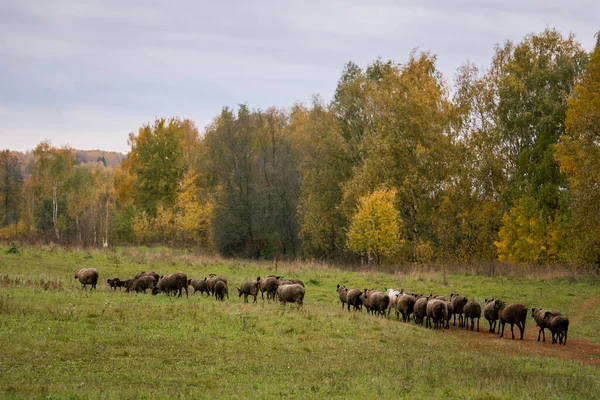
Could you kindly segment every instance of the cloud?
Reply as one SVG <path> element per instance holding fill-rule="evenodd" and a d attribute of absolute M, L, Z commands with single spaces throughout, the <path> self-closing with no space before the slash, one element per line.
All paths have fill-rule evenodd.
<path fill-rule="evenodd" d="M 251 108 L 286 107 L 297 101 L 309 101 L 313 94 L 321 94 L 326 101 L 331 97 L 344 64 L 353 61 L 363 66 L 378 57 L 403 62 L 414 47 L 438 54 L 438 66 L 450 82 L 458 65 L 468 60 L 485 67 L 493 53 L 493 46 L 507 39 L 518 41 L 526 34 L 554 26 L 565 34 L 573 30 L 586 49 L 591 49 L 595 41 L 593 35 L 599 28 L 596 18 L 599 7 L 595 1 L 480 1 L 471 0 L 416 2 L 339 0 L 324 2 L 314 0 L 198 2 L 189 1 L 151 2 L 144 0 L 68 0 L 57 2 L 34 0 L 7 0 L 0 4 L 0 108 L 0 135 L 4 146 L 32 148 L 42 137 L 83 147 L 126 148 L 126 134 L 158 116 L 192 116 L 200 128 L 224 107 L 246 102 Z M 93 135 L 103 135 L 105 140 L 97 140 Z"/>

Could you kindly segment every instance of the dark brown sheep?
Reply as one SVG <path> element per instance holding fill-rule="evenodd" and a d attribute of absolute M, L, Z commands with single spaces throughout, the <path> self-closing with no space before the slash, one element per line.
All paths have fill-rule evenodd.
<path fill-rule="evenodd" d="M 469 330 L 469 317 L 471 320 L 471 330 L 474 331 L 474 322 L 477 318 L 477 330 L 479 333 L 479 323 L 481 315 L 481 308 L 480 304 L 474 301 L 468 301 L 464 306 L 463 310 L 465 315 L 465 328 Z"/>
<path fill-rule="evenodd" d="M 498 310 L 505 305 L 503 301 L 491 298 L 493 299 L 485 299 L 484 316 L 488 322 L 490 326 L 489 332 L 495 333 L 495 329 L 497 324 L 498 316 Z"/>
<path fill-rule="evenodd" d="M 348 290 L 345 286 L 338 284 L 337 287 L 337 291 L 339 295 L 339 298 L 342 304 L 342 308 L 343 310 L 347 302 L 347 294 Z"/>
<path fill-rule="evenodd" d="M 304 287 L 298 284 L 293 284 L 289 285 L 281 285 L 277 288 L 276 295 L 284 306 L 287 302 L 292 303 L 296 302 L 299 306 L 303 306 L 303 300 L 305 295 L 305 291 Z"/>
<path fill-rule="evenodd" d="M 402 313 L 402 318 L 404 322 L 410 322 L 410 315 L 413 313 L 416 300 L 414 296 L 402 293 L 404 294 L 399 295 L 396 301 L 395 307 L 396 311 L 396 316 L 398 320 L 400 315 Z"/>
<path fill-rule="evenodd" d="M 436 298 L 432 298 L 427 301 L 426 310 L 426 314 L 427 318 L 425 327 L 430 327 L 434 329 L 440 329 L 444 327 L 444 323 L 446 319 L 447 315 L 447 308 L 446 301 Z"/>
<path fill-rule="evenodd" d="M 524 305 L 520 304 L 513 304 L 500 308 L 498 313 L 499 319 L 499 326 L 500 338 L 502 338 L 504 333 L 505 324 L 508 323 L 510 324 L 511 328 L 512 339 L 515 339 L 514 334 L 513 327 L 515 323 L 520 330 L 520 340 L 522 340 L 524 335 L 526 316 L 527 318 L 527 309 Z"/>
<path fill-rule="evenodd" d="M 279 285 L 286 285 L 297 284 L 303 286 L 301 287 L 305 287 L 304 283 L 300 280 L 296 279 L 284 279 L 280 277 L 278 280 Z"/>
<path fill-rule="evenodd" d="M 211 294 L 211 295 L 215 295 L 215 287 L 216 283 L 220 281 L 224 282 L 226 286 L 228 286 L 228 282 L 226 277 L 222 276 L 217 276 L 214 274 L 210 274 L 208 278 L 205 278 L 206 283 L 208 289 Z"/>
<path fill-rule="evenodd" d="M 350 310 L 350 306 L 353 306 L 355 311 L 361 311 L 364 301 L 364 296 L 362 290 L 358 289 L 348 289 L 347 292 L 347 307 L 348 311 Z"/>
<path fill-rule="evenodd" d="M 453 308 L 453 318 L 454 316 L 453 324 L 455 327 L 456 323 L 456 315 L 460 316 L 459 317 L 459 327 L 463 327 L 464 323 L 463 315 L 463 311 L 464 307 L 468 300 L 465 296 L 454 293 L 450 295 L 451 301 Z"/>
<path fill-rule="evenodd" d="M 534 320 L 539 328 L 538 336 L 537 341 L 540 341 L 540 336 L 543 336 L 543 342 L 545 342 L 545 330 L 548 326 L 550 319 L 556 316 L 561 315 L 558 310 L 547 310 L 536 308 L 532 308 L 532 313 L 531 315 Z"/>
<path fill-rule="evenodd" d="M 125 288 L 127 292 L 130 292 L 132 289 L 133 279 L 127 279 L 129 280 L 119 282 L 119 285 L 124 288 Z"/>
<path fill-rule="evenodd" d="M 427 316 L 426 308 L 427 308 L 428 299 L 425 297 L 421 297 L 415 301 L 414 308 L 414 316 L 415 324 L 423 324 L 423 322 Z"/>
<path fill-rule="evenodd" d="M 179 272 L 171 274 L 165 276 L 158 282 L 157 286 L 153 288 L 153 295 L 162 292 L 167 293 L 167 295 L 171 295 L 171 293 L 179 292 L 178 297 L 182 297 L 182 292 L 184 289 L 186 293 L 186 297 L 188 297 L 187 275 L 183 272 Z"/>
<path fill-rule="evenodd" d="M 146 289 L 153 289 L 158 283 L 152 275 L 145 275 L 133 280 L 131 287 L 137 293 L 141 292 L 146 293 Z"/>
<path fill-rule="evenodd" d="M 248 304 L 248 296 L 254 296 L 254 303 L 258 302 L 257 301 L 257 297 L 259 288 L 259 282 L 254 280 L 245 281 L 238 290 L 238 297 L 244 296 L 244 302 Z"/>
<path fill-rule="evenodd" d="M 95 289 L 98 281 L 99 275 L 98 271 L 94 268 L 82 268 L 75 271 L 75 279 L 79 279 L 80 283 L 84 286 L 82 287 L 85 291 L 87 285 L 91 285 L 91 289 Z"/>
<path fill-rule="evenodd" d="M 115 278 L 111 279 L 107 279 L 107 282 L 113 291 L 116 291 L 117 287 L 118 288 L 123 286 L 119 285 L 121 282 L 122 281 L 118 278 Z"/>
<path fill-rule="evenodd" d="M 385 316 L 387 308 L 388 308 L 390 299 L 386 293 L 381 292 L 370 289 L 364 289 L 365 302 L 365 306 L 368 312 L 372 314 L 378 314 L 382 316 Z"/>
<path fill-rule="evenodd" d="M 133 278 L 134 280 L 140 278 L 140 277 L 149 276 L 153 277 L 156 281 L 157 283 L 160 279 L 160 275 L 155 272 L 145 272 L 143 271 L 139 273 Z"/>
<path fill-rule="evenodd" d="M 229 298 L 228 291 L 228 287 L 227 283 L 222 280 L 217 280 L 214 286 L 214 292 L 216 300 L 220 300 L 223 301 L 226 295 L 228 300 Z"/>
<path fill-rule="evenodd" d="M 210 293 L 207 286 L 205 279 L 188 279 L 188 285 L 193 287 L 194 289 L 194 294 L 198 291 L 200 291 L 202 296 L 205 292 L 209 297 Z"/>
<path fill-rule="evenodd" d="M 261 292 L 261 296 L 264 301 L 264 293 L 267 293 L 267 300 L 274 299 L 275 294 L 277 289 L 279 285 L 278 279 L 281 278 L 278 276 L 271 275 L 263 277 L 258 276 L 257 280 L 259 283 L 259 289 Z"/>
<path fill-rule="evenodd" d="M 549 319 L 548 325 L 548 329 L 552 332 L 552 344 L 556 343 L 558 338 L 559 345 L 560 344 L 566 345 L 568 331 L 569 321 L 567 317 L 563 315 L 557 315 L 553 316 L 548 312 L 546 317 Z"/>

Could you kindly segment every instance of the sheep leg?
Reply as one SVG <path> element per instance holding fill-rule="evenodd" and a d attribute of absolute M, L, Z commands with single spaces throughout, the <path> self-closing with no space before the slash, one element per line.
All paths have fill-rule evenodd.
<path fill-rule="evenodd" d="M 567 337 L 567 333 L 568 333 L 565 329 L 564 334 L 563 346 L 564 344 L 566 347 Z"/>
<path fill-rule="evenodd" d="M 514 335 L 514 331 L 513 330 L 514 325 L 515 324 L 511 323 L 511 329 L 512 339 L 515 339 Z"/>
<path fill-rule="evenodd" d="M 474 329 L 474 319 L 475 318 L 471 317 L 471 331 L 475 330 Z"/>
<path fill-rule="evenodd" d="M 499 337 L 502 338 L 503 336 L 505 323 L 502 321 L 501 321 L 499 326 L 498 329 Z"/>

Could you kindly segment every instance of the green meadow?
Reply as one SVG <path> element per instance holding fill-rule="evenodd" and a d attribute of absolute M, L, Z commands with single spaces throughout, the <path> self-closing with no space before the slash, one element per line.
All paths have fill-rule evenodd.
<path fill-rule="evenodd" d="M 581 275 L 538 278 L 412 272 L 408 274 L 367 271 L 350 271 L 317 264 L 255 262 L 204 257 L 168 249 L 127 248 L 87 252 L 25 246 L 19 254 L 7 254 L 8 247 L 1 247 L 0 260 L 0 398 L 300 398 L 469 398 L 502 399 L 527 398 L 600 398 L 600 292 L 597 278 Z M 338 283 L 357 288 L 404 288 L 409 292 L 448 294 L 458 292 L 483 303 L 483 299 L 493 297 L 526 305 L 560 309 L 571 321 L 568 346 L 554 345 L 534 342 L 537 332 L 529 315 L 525 341 L 512 341 L 508 330 L 503 340 L 487 332 L 487 321 L 481 320 L 481 334 L 456 328 L 438 332 L 409 323 L 342 310 L 335 287 Z M 110 291 L 106 278 L 129 279 L 138 272 L 153 270 L 162 275 L 184 270 L 190 278 L 201 278 L 213 273 L 228 276 L 230 297 L 224 303 L 196 294 L 181 298 Z M 272 273 L 303 280 L 307 288 L 304 307 L 259 299 L 257 303 L 244 304 L 236 289 L 244 281 Z M 96 291 L 83 291 L 74 276 L 75 268 L 97 267 L 101 277 Z"/>

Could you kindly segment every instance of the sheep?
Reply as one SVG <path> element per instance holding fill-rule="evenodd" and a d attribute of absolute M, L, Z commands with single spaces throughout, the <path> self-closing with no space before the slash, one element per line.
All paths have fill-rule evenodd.
<path fill-rule="evenodd" d="M 416 300 L 414 296 L 403 293 L 397 298 L 395 306 L 397 319 L 399 319 L 399 315 L 401 314 L 404 322 L 410 322 L 410 316 L 413 312 L 415 303 Z"/>
<path fill-rule="evenodd" d="M 545 310 L 537 308 L 532 308 L 532 313 L 531 315 L 534 320 L 539 328 L 538 336 L 537 341 L 540 342 L 540 336 L 543 336 L 543 342 L 545 342 L 545 328 L 548 328 L 548 324 L 551 318 L 552 318 L 561 314 L 558 310 Z"/>
<path fill-rule="evenodd" d="M 387 313 L 388 318 L 389 316 L 392 308 L 395 308 L 396 303 L 397 299 L 400 294 L 404 293 L 403 289 L 400 291 L 394 289 L 388 288 L 390 289 L 386 289 L 385 293 L 388 295 L 389 299 L 389 303 Z"/>
<path fill-rule="evenodd" d="M 279 277 L 278 280 L 279 285 L 290 284 L 297 284 L 303 286 L 301 287 L 305 287 L 304 283 L 300 280 L 296 279 L 284 279 L 281 277 Z"/>
<path fill-rule="evenodd" d="M 348 288 L 346 298 L 347 296 L 347 307 L 348 311 L 350 310 L 350 306 L 353 306 L 355 311 L 361 311 L 364 301 L 364 296 L 362 290 L 358 289 L 349 289 Z"/>
<path fill-rule="evenodd" d="M 444 322 L 447 316 L 447 306 L 445 301 L 437 298 L 431 298 L 427 301 L 426 310 L 426 314 L 427 318 L 425 327 L 430 327 L 434 329 L 439 329 L 444 327 Z"/>
<path fill-rule="evenodd" d="M 445 328 L 449 329 L 450 327 L 449 322 L 452 318 L 454 314 L 454 307 L 451 301 L 446 301 L 447 310 L 446 323 Z"/>
<path fill-rule="evenodd" d="M 453 314 L 454 318 L 453 323 L 454 327 L 456 324 L 456 316 L 458 313 L 459 319 L 459 327 L 463 327 L 464 323 L 463 315 L 463 311 L 464 307 L 468 300 L 465 296 L 457 294 L 452 293 L 450 296 L 453 309 Z"/>
<path fill-rule="evenodd" d="M 202 296 L 204 292 L 205 293 L 209 296 L 210 296 L 210 292 L 209 291 L 205 280 L 203 279 L 188 279 L 188 285 L 193 287 L 194 289 L 194 294 L 198 291 L 200 291 Z"/>
<path fill-rule="evenodd" d="M 259 286 L 259 282 L 254 280 L 245 281 L 238 290 L 238 297 L 244 296 L 244 302 L 248 304 L 248 296 L 254 296 L 254 303 L 257 303 L 257 298 Z"/>
<path fill-rule="evenodd" d="M 157 281 L 155 279 L 152 275 L 145 275 L 133 280 L 131 287 L 137 294 L 141 291 L 146 294 L 146 289 L 152 289 L 157 285 Z"/>
<path fill-rule="evenodd" d="M 117 291 L 115 290 L 119 287 L 123 287 L 120 285 L 119 285 L 121 281 L 120 280 L 119 278 L 114 278 L 112 279 L 107 279 L 107 282 L 113 291 Z"/>
<path fill-rule="evenodd" d="M 185 289 L 186 297 L 189 297 L 188 293 L 187 280 L 187 275 L 183 272 L 177 272 L 165 276 L 158 282 L 157 286 L 154 287 L 152 292 L 154 295 L 160 292 L 165 292 L 168 296 L 172 292 L 179 292 L 178 298 L 182 296 L 182 290 Z"/>
<path fill-rule="evenodd" d="M 289 302 L 290 303 L 296 303 L 300 306 L 302 306 L 305 293 L 305 288 L 298 284 L 287 284 L 278 286 L 276 291 L 276 295 L 279 299 L 282 304 L 284 305 Z"/>
<path fill-rule="evenodd" d="M 499 321 L 500 325 L 498 330 L 500 334 L 499 338 L 502 338 L 504 333 L 505 324 L 508 323 L 511 325 L 511 329 L 512 339 L 515 339 L 514 335 L 513 326 L 515 323 L 520 330 L 520 340 L 524 339 L 523 338 L 525 327 L 525 323 L 527 315 L 527 309 L 524 305 L 520 304 L 512 304 L 507 306 L 501 307 L 498 311 Z"/>
<path fill-rule="evenodd" d="M 222 276 L 217 276 L 214 274 L 210 274 L 208 278 L 204 278 L 207 285 L 207 287 L 211 295 L 215 295 L 215 291 L 214 289 L 217 282 L 221 281 L 225 283 L 225 285 L 229 285 L 226 277 Z"/>
<path fill-rule="evenodd" d="M 414 316 L 415 324 L 423 324 L 423 322 L 427 315 L 426 309 L 428 301 L 429 300 L 425 297 L 421 297 L 415 301 L 414 308 Z"/>
<path fill-rule="evenodd" d="M 548 329 L 552 332 L 552 344 L 556 343 L 558 338 L 559 345 L 561 344 L 566 345 L 568 331 L 569 321 L 568 317 L 561 315 L 556 315 L 552 316 L 551 312 L 547 312 L 545 317 L 549 319 L 548 325 Z"/>
<path fill-rule="evenodd" d="M 95 289 L 98 281 L 99 275 L 98 271 L 94 268 L 83 268 L 76 271 L 75 270 L 75 274 L 74 278 L 79 280 L 82 285 L 84 290 L 86 289 L 86 285 L 91 285 L 91 289 Z"/>
<path fill-rule="evenodd" d="M 504 306 L 504 302 L 493 298 L 491 299 L 485 299 L 484 316 L 488 321 L 489 325 L 490 325 L 489 332 L 495 333 L 495 329 L 497 324 L 498 316 L 498 310 Z"/>
<path fill-rule="evenodd" d="M 214 293 L 216 300 L 220 300 L 223 301 L 226 295 L 228 300 L 229 298 L 228 291 L 228 287 L 227 283 L 222 280 L 217 280 L 214 286 Z"/>
<path fill-rule="evenodd" d="M 370 289 L 364 289 L 365 301 L 365 307 L 367 308 L 367 312 L 374 314 L 378 314 L 382 316 L 385 316 L 386 311 L 388 308 L 390 300 L 389 296 L 385 293 L 377 291 Z"/>
<path fill-rule="evenodd" d="M 143 271 L 139 273 L 133 278 L 134 280 L 140 278 L 140 277 L 149 276 L 153 277 L 156 281 L 157 282 L 162 278 L 155 272 L 145 272 Z"/>
<path fill-rule="evenodd" d="M 342 304 L 342 310 L 343 310 L 347 301 L 347 294 L 348 290 L 345 286 L 338 284 L 337 287 L 337 291 L 339 295 L 339 298 Z"/>
<path fill-rule="evenodd" d="M 267 300 L 274 299 L 275 294 L 279 284 L 278 279 L 281 277 L 277 276 L 270 275 L 265 277 L 257 277 L 257 281 L 259 282 L 259 288 L 261 292 L 261 296 L 264 301 L 264 293 L 267 292 Z"/>
<path fill-rule="evenodd" d="M 481 315 L 481 308 L 480 304 L 474 301 L 468 301 L 464 306 L 463 310 L 465 315 L 464 325 L 467 330 L 469 329 L 469 317 L 471 320 L 471 330 L 474 331 L 474 322 L 477 318 L 477 330 L 479 333 L 479 323 Z"/>
<path fill-rule="evenodd" d="M 127 279 L 129 280 L 119 282 L 119 286 L 123 287 L 127 290 L 125 291 L 128 292 L 132 289 L 132 286 L 134 279 Z"/>

